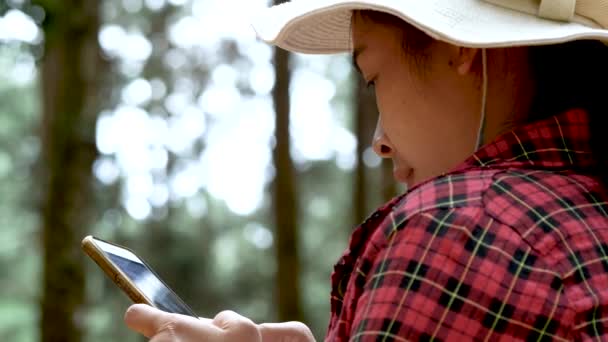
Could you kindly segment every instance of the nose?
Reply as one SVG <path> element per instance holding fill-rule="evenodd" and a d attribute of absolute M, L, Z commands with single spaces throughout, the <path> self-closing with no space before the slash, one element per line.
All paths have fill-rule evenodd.
<path fill-rule="evenodd" d="M 381 125 L 380 118 L 377 123 L 373 138 L 372 145 L 374 151 L 379 157 L 384 158 L 391 158 L 393 154 L 394 148 L 393 150 L 392 144 L 384 132 Z"/>

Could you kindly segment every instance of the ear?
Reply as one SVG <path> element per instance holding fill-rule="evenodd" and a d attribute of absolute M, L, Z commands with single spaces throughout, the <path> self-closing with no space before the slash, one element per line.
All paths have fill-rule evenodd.
<path fill-rule="evenodd" d="M 468 74 L 474 71 L 475 61 L 477 57 L 480 50 L 476 48 L 456 47 L 454 57 L 452 64 L 458 73 L 458 74 L 463 76 Z"/>

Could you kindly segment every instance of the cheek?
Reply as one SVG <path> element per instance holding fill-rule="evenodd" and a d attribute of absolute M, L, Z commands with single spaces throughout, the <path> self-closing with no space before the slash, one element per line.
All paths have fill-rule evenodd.
<path fill-rule="evenodd" d="M 398 158 L 416 170 L 418 177 L 427 178 L 446 171 L 466 158 L 472 151 L 469 143 L 471 132 L 463 128 L 470 123 L 463 117 L 459 118 L 446 101 L 437 100 L 445 97 L 418 84 L 401 80 L 393 79 L 393 82 L 378 83 L 376 89 L 376 94 L 381 120 L 385 133 L 391 142 Z"/>
<path fill-rule="evenodd" d="M 432 126 L 426 107 L 423 102 L 425 98 L 420 92 L 420 88 L 418 88 L 410 81 L 408 75 L 400 79 L 392 76 L 389 78 L 385 78 L 382 83 L 378 83 L 376 89 L 376 97 L 381 120 L 386 134 L 400 154 L 405 157 L 413 151 L 419 148 L 425 143 L 423 133 L 429 130 Z"/>
<path fill-rule="evenodd" d="M 410 116 L 417 112 L 417 103 L 420 99 L 420 94 L 417 94 L 407 76 L 397 77 L 394 75 L 400 75 L 400 72 L 380 78 L 375 87 L 376 99 L 379 112 L 382 116 L 386 116 L 406 122 L 411 120 Z"/>

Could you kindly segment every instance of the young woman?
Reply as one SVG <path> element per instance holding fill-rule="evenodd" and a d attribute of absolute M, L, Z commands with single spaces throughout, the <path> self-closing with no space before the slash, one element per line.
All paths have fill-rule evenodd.
<path fill-rule="evenodd" d="M 608 49 L 601 40 L 608 41 L 608 0 L 296 0 L 267 10 L 253 25 L 262 39 L 286 49 L 306 53 L 350 52 L 363 78 L 375 88 L 379 112 L 379 125 L 372 142 L 379 156 L 393 159 L 395 179 L 408 184 L 410 190 L 379 209 L 353 232 L 349 246 L 332 273 L 331 316 L 326 341 L 421 340 L 608 340 L 608 210 L 606 188 L 608 181 L 608 140 L 605 135 L 608 112 L 604 83 L 608 78 Z M 213 320 L 188 319 L 136 304 L 126 312 L 127 325 L 156 341 L 312 341 L 310 331 L 300 323 L 256 324 L 232 312 L 223 312 Z"/>

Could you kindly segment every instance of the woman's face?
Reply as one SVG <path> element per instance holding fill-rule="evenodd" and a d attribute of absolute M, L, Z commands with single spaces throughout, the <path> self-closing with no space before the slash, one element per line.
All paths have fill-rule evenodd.
<path fill-rule="evenodd" d="M 472 70 L 480 66 L 478 49 L 464 49 L 434 40 L 425 51 L 428 57 L 419 67 L 410 62 L 402 45 L 408 34 L 394 24 L 380 24 L 355 13 L 352 32 L 355 62 L 365 81 L 374 85 L 379 113 L 378 125 L 373 142 L 374 149 L 381 157 L 393 159 L 395 179 L 411 187 L 429 178 L 445 173 L 471 155 L 475 149 L 481 109 L 481 95 L 480 72 Z"/>

